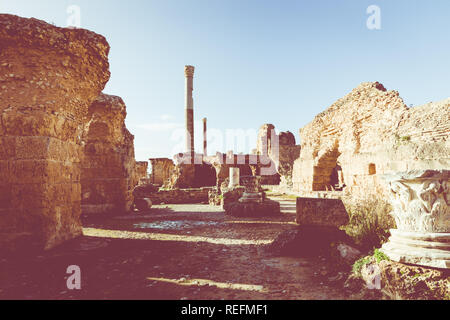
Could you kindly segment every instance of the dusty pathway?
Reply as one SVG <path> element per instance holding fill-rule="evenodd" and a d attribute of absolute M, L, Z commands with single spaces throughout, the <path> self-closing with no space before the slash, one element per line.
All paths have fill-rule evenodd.
<path fill-rule="evenodd" d="M 30 258 L 0 259 L 0 299 L 10 298 L 29 299 L 193 299 L 344 299 L 348 297 L 342 288 L 342 275 L 328 267 L 320 258 L 308 259 L 268 256 L 262 248 L 281 232 L 295 227 L 295 204 L 293 200 L 281 200 L 283 214 L 279 217 L 267 219 L 235 219 L 228 217 L 218 208 L 205 205 L 179 205 L 157 206 L 145 215 L 133 214 L 112 219 L 89 218 L 84 221 L 84 237 L 72 241 L 54 250 Z M 81 291 L 69 291 L 66 286 L 66 270 L 69 265 L 80 265 L 82 287 Z"/>

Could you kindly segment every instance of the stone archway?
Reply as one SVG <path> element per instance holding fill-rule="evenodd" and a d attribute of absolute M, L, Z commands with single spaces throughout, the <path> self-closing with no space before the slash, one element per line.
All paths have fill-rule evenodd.
<path fill-rule="evenodd" d="M 313 191 L 341 191 L 345 186 L 343 176 L 342 168 L 338 161 L 340 153 L 336 147 L 320 156 L 316 166 L 314 166 L 313 175 Z"/>

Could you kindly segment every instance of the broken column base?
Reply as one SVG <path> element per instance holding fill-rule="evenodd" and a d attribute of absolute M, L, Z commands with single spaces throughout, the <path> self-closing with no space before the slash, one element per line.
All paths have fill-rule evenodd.
<path fill-rule="evenodd" d="M 393 261 L 402 263 L 418 265 L 443 269 L 450 269 L 450 233 L 409 232 L 393 229 L 388 243 L 384 244 L 381 250 L 384 253 Z"/>

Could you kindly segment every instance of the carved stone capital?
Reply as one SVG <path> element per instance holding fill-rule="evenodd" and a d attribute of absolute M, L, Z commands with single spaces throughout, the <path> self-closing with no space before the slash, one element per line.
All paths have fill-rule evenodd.
<path fill-rule="evenodd" d="M 382 246 L 382 251 L 395 261 L 439 268 L 450 268 L 450 186 L 449 182 L 450 170 L 424 170 L 383 176 L 388 186 L 389 195 L 393 210 L 392 214 L 396 221 L 398 229 L 391 230 L 391 236 L 388 243 Z"/>
<path fill-rule="evenodd" d="M 450 189 L 449 181 L 450 171 L 446 170 L 436 171 L 426 170 L 428 171 L 414 171 L 398 175 L 384 176 L 388 183 L 390 200 L 393 207 L 393 215 L 396 221 L 398 229 L 402 231 L 431 232 L 435 233 L 444 232 L 450 232 Z"/>
<path fill-rule="evenodd" d="M 186 66 L 185 67 L 185 76 L 188 77 L 193 77 L 194 75 L 195 67 L 193 66 L 188 65 Z"/>

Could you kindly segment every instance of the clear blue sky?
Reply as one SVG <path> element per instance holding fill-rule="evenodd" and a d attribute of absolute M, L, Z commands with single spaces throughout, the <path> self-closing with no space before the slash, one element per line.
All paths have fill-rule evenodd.
<path fill-rule="evenodd" d="M 256 129 L 264 123 L 272 123 L 281 131 L 291 130 L 298 137 L 298 130 L 331 104 L 364 81 L 380 81 L 389 89 L 397 90 L 408 105 L 418 105 L 450 97 L 450 0 L 417 1 L 411 0 L 311 0 L 307 1 L 295 0 L 127 0 L 0 0 L 0 12 L 41 19 L 66 27 L 68 6 L 73 4 L 81 7 L 81 26 L 105 36 L 111 46 L 110 59 L 112 76 L 104 92 L 121 96 L 128 106 L 127 126 L 135 136 L 136 157 L 139 161 L 152 157 L 171 156 L 180 141 L 174 139 L 174 130 L 184 124 L 184 64 L 196 65 L 194 100 L 196 121 L 207 116 L 209 127 L 224 131 L 228 129 Z M 373 4 L 381 8 L 381 30 L 370 30 L 366 27 L 367 7 Z M 197 138 L 197 151 L 201 151 L 200 142 Z M 201 130 L 197 123 L 197 135 L 201 136 Z"/>

